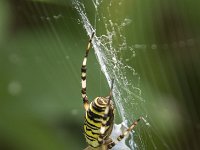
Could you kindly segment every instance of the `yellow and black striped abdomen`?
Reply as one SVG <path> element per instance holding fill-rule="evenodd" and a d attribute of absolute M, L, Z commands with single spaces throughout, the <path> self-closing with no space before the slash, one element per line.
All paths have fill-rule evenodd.
<path fill-rule="evenodd" d="M 101 146 L 101 143 L 99 143 L 98 139 L 100 139 L 103 137 L 100 137 L 100 129 L 102 125 L 103 119 L 104 116 L 105 118 L 105 112 L 106 104 L 108 100 L 107 98 L 97 97 L 94 101 L 90 103 L 90 106 L 85 116 L 84 131 L 85 137 L 88 144 L 93 147 L 97 147 Z M 109 108 L 109 113 L 107 114 L 106 121 L 106 130 L 104 135 L 103 138 L 107 139 L 110 135 L 113 127 L 114 114 L 113 111 L 113 107 L 111 104 Z"/>

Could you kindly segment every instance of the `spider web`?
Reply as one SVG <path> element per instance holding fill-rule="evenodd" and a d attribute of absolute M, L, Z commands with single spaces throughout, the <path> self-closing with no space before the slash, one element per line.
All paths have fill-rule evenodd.
<path fill-rule="evenodd" d="M 112 77 L 115 82 L 113 92 L 114 102 L 120 117 L 125 123 L 127 119 L 128 120 L 126 125 L 128 126 L 136 119 L 141 116 L 147 116 L 144 109 L 143 105 L 145 101 L 141 96 L 140 83 L 140 77 L 132 66 L 128 65 L 128 62 L 134 59 L 135 55 L 134 46 L 128 46 L 126 38 L 124 35 L 124 29 L 132 22 L 131 19 L 127 18 L 113 19 L 112 13 L 110 13 L 113 5 L 112 1 L 106 2 L 103 0 L 92 0 L 92 3 L 95 10 L 95 22 L 93 26 L 88 18 L 86 11 L 85 5 L 79 1 L 74 0 L 74 5 L 80 16 L 80 21 L 87 32 L 88 36 L 91 36 L 92 32 L 96 32 L 92 42 L 98 62 L 99 62 L 101 69 L 106 78 L 110 86 Z M 138 147 L 138 144 L 144 149 L 142 137 L 139 134 L 139 143 L 134 142 L 133 135 L 133 131 L 130 136 L 129 142 L 129 146 L 132 150 Z M 101 26 L 100 31 L 102 28 L 104 33 L 98 34 L 98 25 Z M 117 2 L 119 6 L 125 1 L 122 0 Z M 143 119 L 146 124 L 148 125 L 146 119 Z M 107 11 L 102 11 L 104 7 Z M 143 111 L 143 114 L 140 112 Z"/>

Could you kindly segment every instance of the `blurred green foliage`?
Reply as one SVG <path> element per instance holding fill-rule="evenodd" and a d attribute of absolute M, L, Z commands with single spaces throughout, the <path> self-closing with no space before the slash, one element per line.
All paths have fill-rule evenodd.
<path fill-rule="evenodd" d="M 86 145 L 82 129 L 84 117 L 84 112 L 80 95 L 80 67 L 84 53 L 88 38 L 81 24 L 78 23 L 79 16 L 70 1 L 58 0 L 21 0 L 17 1 L 13 0 L 0 0 L 0 68 L 1 72 L 0 77 L 0 149 L 5 150 L 20 150 L 24 149 L 35 150 L 78 150 L 83 149 Z M 199 105 L 200 73 L 199 49 L 200 37 L 200 25 L 199 2 L 194 0 L 189 1 L 185 0 L 181 1 L 142 0 L 127 0 L 122 3 L 120 11 L 117 9 L 118 5 L 114 3 L 112 14 L 114 20 L 129 18 L 134 21 L 125 30 L 123 34 L 127 37 L 128 45 L 135 45 L 136 57 L 127 63 L 136 69 L 140 76 L 141 82 L 142 97 L 146 100 L 145 107 L 151 127 L 142 125 L 136 129 L 137 133 L 135 139 L 139 143 L 139 149 L 186 149 L 199 149 L 200 131 Z M 88 63 L 88 94 L 91 99 L 98 95 L 106 95 L 108 90 L 108 86 L 97 62 L 94 53 L 91 53 Z M 89 18 L 94 21 L 94 9 L 91 2 L 84 1 Z M 104 28 L 101 26 L 102 22 L 97 23 L 97 34 L 100 35 L 105 32 Z M 141 110 L 133 110 L 133 113 L 142 114 Z M 103 5 L 101 8 L 102 13 L 107 14 Z M 137 48 L 138 44 L 143 47 Z"/>

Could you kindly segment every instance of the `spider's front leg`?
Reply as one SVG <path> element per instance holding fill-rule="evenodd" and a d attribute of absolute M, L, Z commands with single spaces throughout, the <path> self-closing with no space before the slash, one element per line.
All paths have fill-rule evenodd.
<path fill-rule="evenodd" d="M 112 130 L 113 125 L 113 121 L 114 117 L 112 103 L 112 93 L 114 81 L 114 79 L 112 79 L 110 93 L 109 92 L 109 96 L 106 97 L 107 101 L 106 107 L 105 109 L 104 116 L 102 118 L 102 122 L 99 132 L 100 130 L 100 136 L 99 134 L 98 141 L 101 146 L 102 144 L 102 150 L 104 146 L 105 150 L 107 150 L 107 146 L 111 144 L 112 146 L 111 142 L 112 144 L 112 139 L 108 137 L 110 134 Z M 111 122 L 108 122 L 108 117 L 110 121 L 111 118 Z M 107 136 L 104 135 L 108 134 L 107 135 Z"/>
<path fill-rule="evenodd" d="M 81 69 L 81 78 L 82 90 L 81 90 L 83 101 L 84 107 L 86 111 L 89 109 L 89 103 L 88 98 L 86 94 L 86 68 L 87 70 L 86 66 L 88 54 L 91 47 L 92 41 L 93 35 L 94 37 L 94 32 L 93 32 L 89 40 L 88 45 L 86 49 L 86 53 L 84 58 L 83 61 Z"/>
<path fill-rule="evenodd" d="M 108 98 L 107 107 L 106 106 L 104 117 L 103 115 L 102 125 L 100 129 L 100 134 L 103 135 L 105 133 L 107 120 L 108 115 L 109 111 L 109 109 L 112 97 L 112 93 L 113 89 L 114 79 L 112 79 L 111 84 L 110 92 L 108 97 L 106 98 Z"/>
<path fill-rule="evenodd" d="M 108 149 L 112 149 L 115 145 L 126 137 L 133 129 L 138 123 L 142 118 L 141 116 L 140 118 L 133 122 L 133 124 L 119 136 L 117 137 L 117 141 L 115 142 L 112 140 L 108 145 Z"/>

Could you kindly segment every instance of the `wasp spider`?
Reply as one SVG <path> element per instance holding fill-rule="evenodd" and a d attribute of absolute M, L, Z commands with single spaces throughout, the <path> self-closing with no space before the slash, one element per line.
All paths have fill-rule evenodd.
<path fill-rule="evenodd" d="M 112 80 L 110 92 L 108 96 L 106 97 L 97 97 L 90 103 L 86 94 L 86 66 L 88 54 L 90 49 L 94 33 L 92 33 L 92 35 L 90 39 L 89 40 L 88 45 L 86 49 L 86 53 L 84 58 L 83 61 L 81 69 L 82 89 L 81 91 L 83 100 L 84 107 L 86 112 L 85 115 L 84 129 L 84 133 L 86 140 L 86 142 L 90 145 L 84 150 L 107 150 L 112 148 L 113 147 L 127 135 L 128 135 L 131 130 L 135 127 L 140 120 L 142 118 L 140 118 L 134 122 L 133 123 L 130 127 L 117 138 L 117 141 L 113 141 L 109 136 L 110 136 L 113 128 L 114 120 L 114 107 L 112 99 L 112 94 L 113 84 L 114 80 Z"/>

